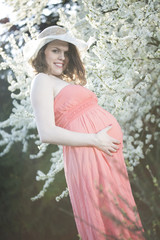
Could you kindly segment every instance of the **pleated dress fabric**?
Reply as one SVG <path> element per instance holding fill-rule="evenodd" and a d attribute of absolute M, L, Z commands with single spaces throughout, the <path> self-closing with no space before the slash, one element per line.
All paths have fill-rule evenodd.
<path fill-rule="evenodd" d="M 144 239 L 142 232 L 143 232 L 141 223 L 132 194 L 127 172 L 122 151 L 123 145 L 123 136 L 120 126 L 114 116 L 98 105 L 96 95 L 86 88 L 79 85 L 73 85 L 69 84 L 63 88 L 54 100 L 55 121 L 57 126 L 73 131 L 83 133 L 95 133 L 111 124 L 112 124 L 112 128 L 108 132 L 109 135 L 119 140 L 121 143 L 117 152 L 110 156 L 94 147 L 80 147 L 64 146 L 63 149 L 65 175 L 69 191 L 70 198 L 77 227 L 79 235 L 80 235 L 82 240 L 132 240 L 139 240 Z"/>

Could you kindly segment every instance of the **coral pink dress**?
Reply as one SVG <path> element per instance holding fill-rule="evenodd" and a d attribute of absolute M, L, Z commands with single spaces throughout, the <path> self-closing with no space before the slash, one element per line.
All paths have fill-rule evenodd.
<path fill-rule="evenodd" d="M 139 216 L 136 210 L 136 206 L 133 198 L 125 164 L 122 151 L 122 131 L 117 121 L 112 115 L 97 104 L 97 98 L 95 94 L 86 88 L 79 85 L 68 85 L 62 89 L 55 99 L 55 109 L 54 107 L 56 125 L 72 131 L 84 133 L 95 133 L 111 124 L 112 124 L 112 128 L 108 131 L 108 134 L 121 141 L 120 148 L 112 157 L 93 147 L 78 147 L 64 146 L 63 150 L 64 156 L 64 167 L 67 184 L 69 189 L 69 193 L 72 206 L 78 231 L 82 240 L 114 240 L 112 239 L 121 240 L 139 240 L 144 239 L 141 232 L 143 232 Z"/>

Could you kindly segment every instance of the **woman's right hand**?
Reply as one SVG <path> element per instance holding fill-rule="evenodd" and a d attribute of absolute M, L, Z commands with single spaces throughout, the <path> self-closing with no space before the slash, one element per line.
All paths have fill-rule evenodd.
<path fill-rule="evenodd" d="M 95 147 L 99 149 L 100 150 L 101 150 L 106 153 L 110 156 L 112 156 L 112 153 L 117 151 L 119 149 L 118 145 L 120 144 L 120 141 L 116 139 L 111 137 L 107 132 L 112 128 L 112 125 L 110 125 L 96 133 L 96 142 Z"/>

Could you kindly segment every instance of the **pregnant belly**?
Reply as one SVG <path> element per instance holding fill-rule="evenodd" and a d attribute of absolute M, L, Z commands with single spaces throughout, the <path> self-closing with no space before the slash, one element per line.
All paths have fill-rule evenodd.
<path fill-rule="evenodd" d="M 118 140 L 122 143 L 123 139 L 123 136 L 121 128 L 115 117 L 111 114 L 98 105 L 96 107 L 91 109 L 91 110 L 86 111 L 79 116 L 75 119 L 69 123 L 69 124 L 66 128 L 69 130 L 84 133 L 95 133 L 110 125 L 111 123 L 112 127 L 107 133 L 114 138 Z"/>

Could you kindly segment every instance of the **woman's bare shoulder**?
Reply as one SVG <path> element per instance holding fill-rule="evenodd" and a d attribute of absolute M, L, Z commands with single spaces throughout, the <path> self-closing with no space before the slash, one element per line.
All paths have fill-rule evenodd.
<path fill-rule="evenodd" d="M 40 82 L 47 81 L 51 81 L 51 77 L 47 74 L 43 73 L 39 73 L 34 77 L 33 82 L 42 81 Z"/>
<path fill-rule="evenodd" d="M 34 78 L 31 85 L 31 92 L 35 92 L 52 90 L 53 96 L 55 97 L 61 90 L 61 89 L 67 85 L 68 85 L 68 83 L 58 77 L 53 75 L 49 75 L 44 73 L 38 73 Z"/>
<path fill-rule="evenodd" d="M 49 88 L 53 88 L 54 90 L 55 86 L 54 76 L 51 78 L 52 77 L 44 73 L 40 73 L 36 75 L 32 81 L 31 85 L 31 89 L 38 88 L 42 88 L 46 89 Z"/>

